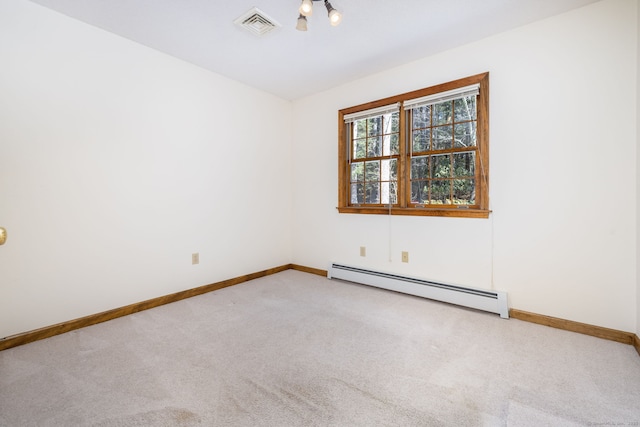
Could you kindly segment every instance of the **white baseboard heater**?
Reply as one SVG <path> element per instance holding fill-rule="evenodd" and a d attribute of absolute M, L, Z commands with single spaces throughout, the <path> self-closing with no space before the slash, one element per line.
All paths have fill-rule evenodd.
<path fill-rule="evenodd" d="M 509 318 L 507 293 L 500 291 L 491 291 L 446 284 L 371 270 L 332 263 L 328 271 L 328 279 L 339 279 L 422 297 L 499 314 L 503 318 Z"/>

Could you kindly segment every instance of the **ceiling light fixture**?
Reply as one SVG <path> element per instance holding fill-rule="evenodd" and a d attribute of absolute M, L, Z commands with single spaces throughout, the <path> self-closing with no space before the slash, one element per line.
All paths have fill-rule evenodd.
<path fill-rule="evenodd" d="M 342 19 L 342 15 L 339 11 L 334 8 L 328 0 L 302 0 L 301 4 L 299 8 L 299 16 L 297 20 L 296 29 L 300 31 L 307 31 L 307 17 L 312 16 L 313 10 L 313 1 L 324 1 L 325 7 L 326 7 L 330 23 L 333 27 L 339 25 Z"/>

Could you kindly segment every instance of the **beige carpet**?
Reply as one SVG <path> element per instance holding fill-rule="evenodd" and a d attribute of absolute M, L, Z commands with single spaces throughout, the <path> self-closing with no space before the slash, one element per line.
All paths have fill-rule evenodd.
<path fill-rule="evenodd" d="M 640 425 L 640 358 L 631 346 L 447 305 L 411 296 L 338 281 L 292 270 L 6 351 L 0 353 L 0 426 L 521 426 Z"/>

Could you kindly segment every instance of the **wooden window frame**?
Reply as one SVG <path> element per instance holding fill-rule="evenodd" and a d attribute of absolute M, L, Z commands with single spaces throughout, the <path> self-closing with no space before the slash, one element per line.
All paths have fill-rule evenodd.
<path fill-rule="evenodd" d="M 338 213 L 425 216 L 488 218 L 490 213 L 489 206 L 489 72 L 472 76 L 414 91 L 343 109 L 338 112 L 339 137 L 338 150 Z M 476 190 L 475 205 L 469 206 L 445 205 L 411 205 L 410 200 L 410 168 L 411 154 L 408 148 L 408 136 L 407 115 L 403 106 L 400 107 L 399 121 L 400 131 L 400 151 L 398 169 L 398 203 L 391 206 L 355 206 L 349 202 L 350 171 L 349 152 L 351 148 L 347 132 L 348 127 L 343 116 L 388 105 L 418 98 L 469 86 L 479 83 L 479 93 L 477 97 L 477 118 L 475 180 Z"/>

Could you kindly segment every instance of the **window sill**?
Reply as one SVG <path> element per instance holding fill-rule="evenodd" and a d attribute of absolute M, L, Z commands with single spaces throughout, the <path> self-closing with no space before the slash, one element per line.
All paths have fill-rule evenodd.
<path fill-rule="evenodd" d="M 445 209 L 439 208 L 391 208 L 391 215 L 424 216 L 456 217 L 473 218 L 488 218 L 491 211 L 484 209 L 463 209 L 449 208 Z M 357 214 L 368 214 L 389 215 L 389 209 L 381 207 L 337 207 L 338 213 Z"/>

